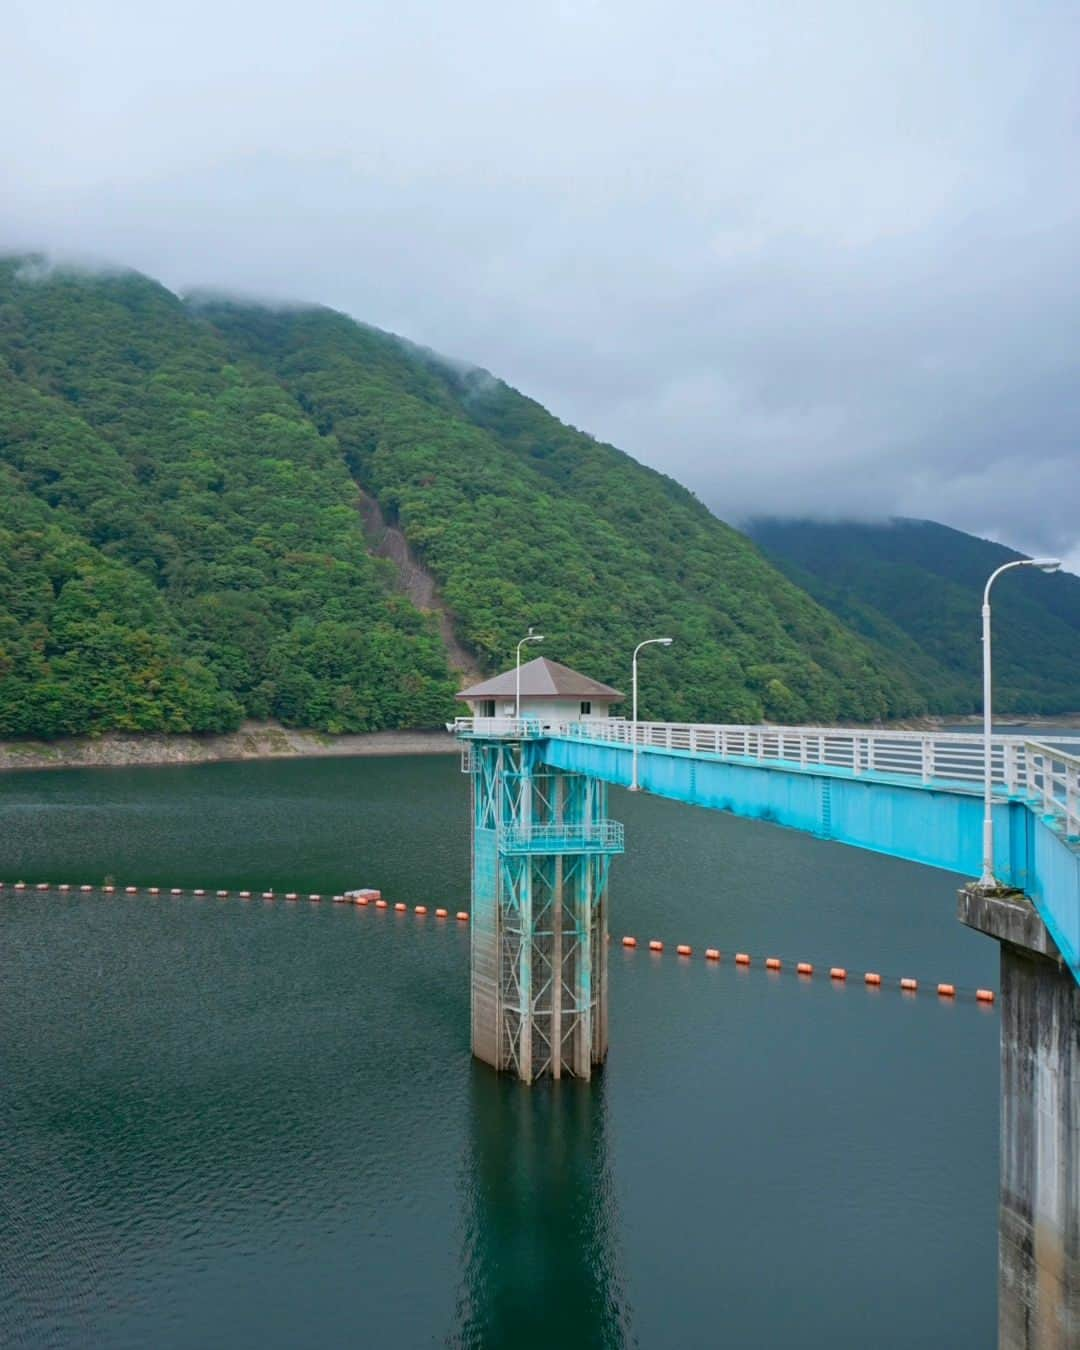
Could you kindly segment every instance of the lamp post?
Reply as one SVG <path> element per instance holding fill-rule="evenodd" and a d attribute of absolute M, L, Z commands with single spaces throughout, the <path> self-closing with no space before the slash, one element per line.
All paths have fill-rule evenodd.
<path fill-rule="evenodd" d="M 674 640 L 669 637 L 644 640 L 634 649 L 632 661 L 632 779 L 629 790 L 635 791 L 639 790 L 638 777 L 638 740 L 637 733 L 638 711 L 638 653 L 648 645 L 670 646 Z"/>
<path fill-rule="evenodd" d="M 542 642 L 544 639 L 543 635 L 534 635 L 530 625 L 527 636 L 518 642 L 516 650 L 515 702 L 515 719 L 520 719 L 520 710 L 521 684 L 520 680 L 521 662 L 521 649 L 523 645 L 532 642 Z"/>
<path fill-rule="evenodd" d="M 1020 567 L 1036 567 L 1045 572 L 1053 572 L 1061 568 L 1060 560 L 1051 558 L 1030 558 L 1011 561 L 996 569 L 990 576 L 985 586 L 982 608 L 983 679 L 984 767 L 984 809 L 982 855 L 982 874 L 978 884 L 981 889 L 992 890 L 998 885 L 994 875 L 992 801 L 992 747 L 991 738 L 992 716 L 991 631 L 990 593 L 993 583 L 1003 572 Z"/>

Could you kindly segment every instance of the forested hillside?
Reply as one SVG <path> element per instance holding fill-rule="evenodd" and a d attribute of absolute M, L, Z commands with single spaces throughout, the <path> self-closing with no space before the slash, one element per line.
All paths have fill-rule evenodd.
<path fill-rule="evenodd" d="M 461 641 L 486 671 L 505 667 L 526 624 L 543 627 L 546 654 L 625 686 L 631 648 L 640 637 L 670 632 L 677 640 L 671 651 L 651 653 L 643 701 L 645 714 L 691 720 L 880 718 L 919 711 L 924 698 L 881 650 L 855 636 L 677 484 L 565 425 L 491 376 L 458 367 L 328 310 L 263 308 L 196 297 L 186 303 L 143 276 L 54 270 L 32 258 L 0 259 L 0 735 L 49 735 L 110 729 L 221 730 L 249 716 L 339 732 L 435 724 L 451 712 L 455 682 L 436 623 L 400 594 L 392 566 L 372 556 L 360 517 L 361 493 L 371 494 L 436 579 Z"/>
<path fill-rule="evenodd" d="M 749 531 L 775 562 L 848 625 L 884 651 L 936 711 L 970 713 L 981 708 L 981 602 L 986 579 L 1000 564 L 1022 556 L 1003 546 L 930 521 L 899 519 L 879 524 L 780 520 L 757 521 Z M 1001 579 L 992 590 L 995 705 L 1002 712 L 1049 714 L 1080 711 L 1080 578 L 1064 573 L 1049 575 L 1024 568 Z"/>

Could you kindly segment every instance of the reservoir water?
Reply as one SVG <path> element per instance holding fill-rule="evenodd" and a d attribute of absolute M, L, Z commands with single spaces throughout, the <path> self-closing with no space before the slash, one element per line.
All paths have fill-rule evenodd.
<path fill-rule="evenodd" d="M 7 774 L 0 784 L 0 1138 L 0 1344 L 30 1347 L 619 1347 L 990 1347 L 996 1337 L 997 1011 L 866 987 L 700 960 L 704 945 L 920 978 L 996 987 L 997 948 L 955 920 L 956 877 L 723 815 L 612 790 L 612 815 L 627 822 L 627 852 L 612 868 L 611 1057 L 597 1082 L 520 1086 L 471 1063 L 468 1044 L 468 926 L 329 903 L 11 893 L 14 879 L 333 893 L 352 886 L 378 885 L 391 900 L 463 908 L 468 898 L 468 787 L 453 756 Z M 622 932 L 695 945 L 693 960 L 620 948 Z"/>

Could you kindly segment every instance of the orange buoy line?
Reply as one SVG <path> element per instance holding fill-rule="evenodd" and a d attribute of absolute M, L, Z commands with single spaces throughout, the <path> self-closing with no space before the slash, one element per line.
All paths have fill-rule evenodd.
<path fill-rule="evenodd" d="M 376 909 L 387 910 L 390 906 L 378 889 L 365 888 L 333 895 L 333 901 L 365 907 L 373 903 Z M 952 1000 L 964 992 L 952 983 L 938 982 L 934 987 L 941 1000 Z M 919 990 L 919 981 L 913 977 L 890 977 L 901 992 L 912 994 Z M 83 882 L 76 888 L 83 894 L 97 890 L 106 895 L 117 894 L 118 888 L 112 882 L 97 887 Z M 76 889 L 71 883 L 33 883 L 33 889 L 39 892 L 55 889 L 65 894 Z M 976 1002 L 990 1006 L 997 1001 L 994 990 L 978 988 L 972 991 Z M 878 971 L 866 971 L 863 977 L 864 987 L 880 988 L 885 980 Z M 829 978 L 837 984 L 845 984 L 849 978 L 846 967 L 834 966 L 829 968 Z M 804 979 L 813 976 L 815 968 L 812 962 L 800 961 L 794 964 L 795 973 Z M 763 958 L 764 969 L 776 973 L 784 968 L 784 960 L 776 955 Z M 706 961 L 717 964 L 723 959 L 721 949 L 708 946 L 703 953 Z M 737 967 L 746 968 L 754 963 L 750 953 L 736 952 L 733 959 Z M 657 954 L 665 952 L 665 941 L 654 937 L 648 941 L 648 950 Z M 676 955 L 685 958 L 693 955 L 693 946 L 682 943 L 674 947 Z M 629 950 L 638 948 L 638 939 L 632 935 L 623 935 L 620 945 Z M 428 916 L 428 905 L 416 904 L 412 912 L 419 917 Z M 458 922 L 467 923 L 471 916 L 466 910 L 457 910 L 454 916 Z M 435 918 L 446 919 L 451 915 L 445 906 L 434 909 Z M 145 887 L 146 894 L 156 897 L 165 893 L 160 886 Z M 21 880 L 11 884 L 11 889 L 21 892 L 28 890 L 28 883 Z M 398 901 L 392 906 L 396 913 L 408 913 L 408 904 Z M 126 885 L 122 890 L 123 895 L 139 895 L 139 887 Z M 241 899 L 250 900 L 255 893 L 248 889 L 234 892 Z M 193 888 L 190 895 L 203 898 L 209 893 L 203 888 Z M 307 900 L 318 903 L 325 897 L 320 893 L 308 893 Z M 259 893 L 264 900 L 273 900 L 276 894 L 272 889 Z M 167 893 L 173 897 L 185 895 L 184 889 L 173 887 Z M 285 900 L 300 900 L 299 892 L 285 892 Z M 213 892 L 219 898 L 229 898 L 230 892 L 225 888 Z M 8 886 L 0 879 L 0 891 Z"/>
<path fill-rule="evenodd" d="M 905 993 L 912 994 L 919 990 L 919 981 L 913 977 L 893 977 L 895 987 Z M 840 966 L 831 966 L 828 977 L 838 986 L 848 982 L 848 969 Z M 877 971 L 866 971 L 862 980 L 866 987 L 876 989 L 883 985 L 883 976 Z M 937 983 L 936 992 L 944 999 L 957 998 L 958 987 L 950 983 Z M 794 964 L 795 974 L 806 979 L 814 974 L 815 967 L 812 962 L 800 961 Z M 765 969 L 774 973 L 784 969 L 784 959 L 770 955 L 763 960 Z M 991 1005 L 996 999 L 992 990 L 979 989 L 973 991 L 977 1002 Z M 753 958 L 749 953 L 736 952 L 733 959 L 738 967 L 746 968 L 753 964 Z M 723 954 L 716 947 L 704 948 L 704 958 L 710 962 L 720 962 Z M 655 953 L 662 953 L 666 947 L 661 939 L 649 939 L 648 949 Z M 621 945 L 628 949 L 636 949 L 639 940 L 633 935 L 623 935 Z M 687 957 L 692 956 L 693 948 L 688 944 L 679 944 L 674 948 L 678 956 Z"/>

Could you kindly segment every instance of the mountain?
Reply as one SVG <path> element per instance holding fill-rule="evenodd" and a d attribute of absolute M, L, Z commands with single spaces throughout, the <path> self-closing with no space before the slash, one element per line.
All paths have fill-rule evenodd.
<path fill-rule="evenodd" d="M 642 683 L 642 714 L 685 720 L 872 720 L 919 711 L 924 696 L 881 646 L 855 635 L 678 484 L 568 426 L 488 373 L 456 364 L 324 308 L 267 308 L 201 295 L 185 300 L 134 272 L 90 273 L 51 267 L 36 257 L 0 258 L 0 735 L 52 735 L 109 730 L 224 730 L 248 716 L 335 732 L 436 724 L 449 714 L 462 673 L 505 668 L 529 623 L 546 633 L 544 653 L 624 688 L 634 642 L 661 633 L 677 639 L 671 650 L 651 652 Z"/>
<path fill-rule="evenodd" d="M 748 532 L 785 573 L 889 659 L 937 712 L 970 713 L 981 708 L 981 607 L 984 584 L 998 566 L 1023 556 L 1006 547 L 930 521 L 906 519 L 872 523 L 770 519 L 752 522 Z M 1065 573 L 1046 575 L 1031 568 L 1005 576 L 992 589 L 995 708 L 1002 712 L 1054 714 L 1080 711 L 1080 578 Z"/>

